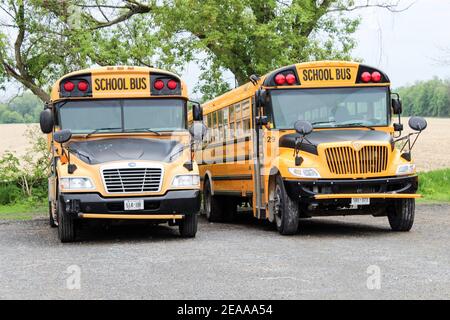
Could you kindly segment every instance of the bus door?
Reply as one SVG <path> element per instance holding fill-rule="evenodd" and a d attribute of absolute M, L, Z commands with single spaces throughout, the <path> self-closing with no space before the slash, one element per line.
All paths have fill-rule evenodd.
<path fill-rule="evenodd" d="M 265 142 L 265 137 L 267 136 L 265 127 L 258 124 L 257 119 L 260 119 L 263 114 L 263 111 L 258 102 L 260 92 L 258 91 L 256 95 L 252 100 L 252 112 L 253 116 L 252 118 L 253 128 L 252 132 L 253 150 L 252 164 L 253 168 L 253 181 L 254 185 L 253 190 L 253 209 L 255 216 L 259 219 L 266 219 L 266 207 L 264 199 L 264 192 L 265 194 L 264 185 L 264 151 L 266 147 Z"/>

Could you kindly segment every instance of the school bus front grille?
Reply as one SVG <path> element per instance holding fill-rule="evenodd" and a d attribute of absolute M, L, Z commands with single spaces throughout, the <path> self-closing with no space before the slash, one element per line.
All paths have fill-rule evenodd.
<path fill-rule="evenodd" d="M 106 189 L 108 193 L 132 193 L 155 192 L 159 192 L 161 185 L 162 169 L 158 168 L 119 168 L 117 169 L 105 169 L 102 171 Z"/>
<path fill-rule="evenodd" d="M 378 173 L 386 171 L 388 162 L 388 148 L 384 146 L 364 146 L 358 151 L 352 147 L 346 146 L 344 147 L 332 147 L 325 149 L 325 153 L 327 162 L 330 172 L 337 175 L 354 174 L 361 174 Z"/>

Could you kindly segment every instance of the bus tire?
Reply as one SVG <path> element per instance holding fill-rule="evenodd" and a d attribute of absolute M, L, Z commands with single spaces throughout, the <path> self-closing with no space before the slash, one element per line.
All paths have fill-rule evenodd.
<path fill-rule="evenodd" d="M 49 201 L 49 224 L 51 228 L 56 228 L 57 226 L 57 225 L 53 217 L 52 210 L 52 203 L 53 202 Z"/>
<path fill-rule="evenodd" d="M 185 215 L 184 219 L 180 222 L 179 226 L 179 230 L 180 234 L 183 238 L 193 238 L 196 236 L 198 224 L 198 216 L 195 212 L 194 214 Z"/>
<path fill-rule="evenodd" d="M 237 213 L 237 209 L 239 200 L 234 197 L 225 197 L 223 201 L 224 207 L 225 213 L 224 211 L 223 217 L 224 221 L 229 222 L 231 222 L 235 220 Z"/>
<path fill-rule="evenodd" d="M 293 235 L 297 233 L 299 224 L 299 206 L 298 202 L 292 200 L 287 193 L 281 176 L 278 175 L 276 178 L 276 182 L 274 186 L 274 208 L 275 222 L 278 230 L 281 235 Z"/>
<path fill-rule="evenodd" d="M 388 206 L 388 218 L 390 226 L 393 231 L 402 232 L 406 232 L 410 231 L 414 223 L 415 213 L 415 199 L 400 199 L 395 201 L 393 206 Z"/>
<path fill-rule="evenodd" d="M 209 180 L 206 180 L 204 190 L 204 209 L 206 216 L 207 220 L 210 222 L 221 222 L 224 220 L 223 213 L 223 208 L 221 205 L 220 198 L 212 195 L 211 186 Z"/>
<path fill-rule="evenodd" d="M 58 209 L 58 236 L 61 242 L 63 243 L 67 243 L 75 241 L 76 233 L 76 228 L 75 219 L 65 212 L 64 207 L 64 205 L 59 204 Z"/>

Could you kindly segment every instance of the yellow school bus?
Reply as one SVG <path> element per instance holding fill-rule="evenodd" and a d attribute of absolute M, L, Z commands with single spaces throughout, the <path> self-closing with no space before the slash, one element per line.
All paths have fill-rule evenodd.
<path fill-rule="evenodd" d="M 178 226 L 182 237 L 194 237 L 197 230 L 197 213 L 200 207 L 200 188 L 198 167 L 193 158 L 192 147 L 195 137 L 187 128 L 188 93 L 186 85 L 177 75 L 166 71 L 145 67 L 120 66 L 94 68 L 71 73 L 58 80 L 52 88 L 51 97 L 40 117 L 41 130 L 48 135 L 48 142 L 52 157 L 51 175 L 49 179 L 49 213 L 50 225 L 58 228 L 59 239 L 63 242 L 75 241 L 79 225 L 86 219 L 127 220 L 148 220 L 155 223 L 167 223 Z M 193 108 L 195 117 L 200 117 L 200 105 L 194 103 Z"/>
<path fill-rule="evenodd" d="M 338 61 L 320 61 L 292 65 L 274 71 L 262 77 L 252 76 L 250 82 L 204 104 L 203 109 L 204 121 L 209 128 L 202 154 L 197 157 L 200 168 L 205 213 L 210 221 L 226 221 L 233 217 L 239 205 L 246 202 L 251 205 L 255 218 L 267 219 L 275 223 L 280 233 L 284 235 L 294 234 L 298 231 L 299 219 L 320 216 L 362 215 L 387 216 L 393 230 L 409 231 L 413 224 L 418 180 L 411 157 L 412 141 L 426 128 L 426 120 L 418 117 L 411 118 L 409 124 L 416 130 L 414 134 L 401 136 L 403 126 L 400 121 L 401 103 L 399 97 L 391 92 L 389 78 L 384 72 L 359 63 Z"/>

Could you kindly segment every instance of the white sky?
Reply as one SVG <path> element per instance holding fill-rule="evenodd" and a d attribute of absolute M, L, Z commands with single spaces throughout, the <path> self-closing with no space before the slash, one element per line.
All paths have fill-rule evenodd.
<path fill-rule="evenodd" d="M 437 76 L 444 78 L 450 78 L 450 62 L 445 66 L 441 61 L 444 56 L 450 57 L 450 0 L 401 0 L 401 6 L 413 3 L 412 7 L 402 13 L 392 13 L 382 9 L 366 9 L 359 12 L 363 18 L 361 26 L 355 37 L 359 43 L 353 55 L 362 59 L 367 63 L 375 67 L 379 67 L 388 74 L 394 87 L 410 84 L 418 80 L 425 80 Z"/>
<path fill-rule="evenodd" d="M 450 62 L 446 65 L 439 62 L 446 55 L 450 59 L 450 0 L 401 0 L 400 4 L 402 8 L 414 2 L 412 7 L 402 13 L 392 13 L 384 9 L 369 8 L 357 11 L 349 14 L 359 15 L 363 18 L 361 25 L 355 36 L 358 44 L 354 52 L 354 56 L 361 59 L 369 65 L 380 68 L 390 76 L 393 86 L 397 87 L 438 76 L 442 78 L 450 78 Z M 191 93 L 198 80 L 199 68 L 193 64 L 189 64 L 182 76 L 187 82 Z M 7 99 L 17 92 L 0 92 L 0 101 Z M 234 83 L 233 76 L 229 74 L 225 76 L 230 83 Z M 198 99 L 193 93 L 191 98 Z"/>

